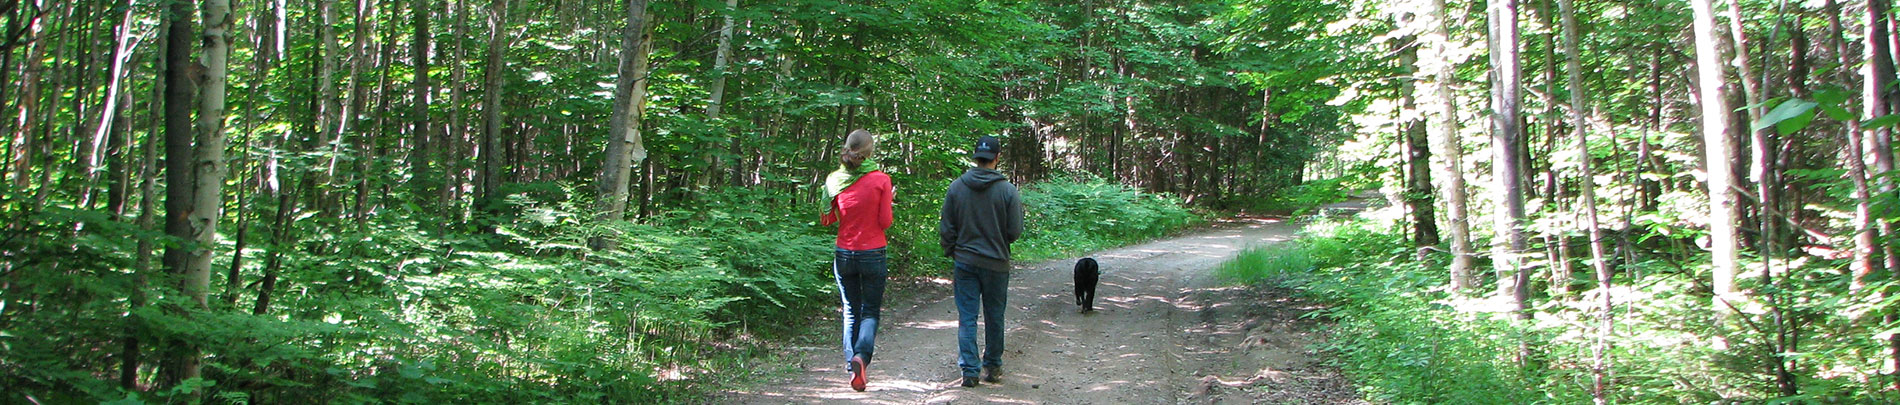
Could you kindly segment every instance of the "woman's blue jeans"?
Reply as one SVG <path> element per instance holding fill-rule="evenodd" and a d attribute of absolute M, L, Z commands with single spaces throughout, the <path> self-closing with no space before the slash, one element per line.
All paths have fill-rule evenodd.
<path fill-rule="evenodd" d="M 1004 313 L 1007 303 L 1009 271 L 995 271 L 956 261 L 953 280 L 954 301 L 959 313 L 958 324 L 959 365 L 964 376 L 973 377 L 978 375 L 981 367 L 1001 367 L 1001 355 L 1004 351 Z M 984 349 L 979 363 L 976 339 L 976 325 L 980 304 L 984 329 Z"/>
<path fill-rule="evenodd" d="M 857 251 L 836 248 L 834 258 L 834 274 L 841 296 L 843 316 L 843 354 L 847 363 L 854 357 L 862 357 L 868 365 L 874 353 L 876 335 L 888 272 L 885 248 Z"/>

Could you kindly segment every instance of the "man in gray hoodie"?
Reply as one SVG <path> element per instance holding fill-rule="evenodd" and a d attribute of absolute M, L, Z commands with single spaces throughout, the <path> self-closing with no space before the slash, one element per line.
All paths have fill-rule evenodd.
<path fill-rule="evenodd" d="M 1002 354 L 1004 350 L 1004 313 L 1007 303 L 1007 287 L 1010 269 L 1010 245 L 1023 233 L 1023 208 L 1015 186 L 1002 174 L 996 171 L 1000 141 L 988 135 L 979 137 L 971 157 L 976 166 L 969 169 L 948 187 L 939 225 L 940 243 L 946 256 L 953 259 L 954 275 L 953 280 L 954 300 L 959 312 L 958 333 L 959 353 L 958 364 L 962 371 L 962 387 L 977 386 L 979 367 L 985 374 L 981 380 L 994 383 L 999 381 Z M 979 303 L 983 317 L 985 349 L 979 362 L 975 337 Z"/>

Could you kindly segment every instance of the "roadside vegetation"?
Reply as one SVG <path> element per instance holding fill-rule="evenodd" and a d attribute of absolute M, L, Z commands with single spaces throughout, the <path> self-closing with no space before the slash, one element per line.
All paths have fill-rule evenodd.
<path fill-rule="evenodd" d="M 1886 388 L 1892 381 L 1876 372 L 1888 358 L 1883 343 L 1866 337 L 1886 333 L 1877 323 L 1857 321 L 1873 308 L 1857 303 L 1843 276 L 1824 262 L 1810 262 L 1791 269 L 1784 282 L 1767 287 L 1774 295 L 1743 307 L 1735 328 L 1718 329 L 1707 301 L 1708 286 L 1695 280 L 1706 265 L 1707 256 L 1661 257 L 1625 266 L 1611 290 L 1582 288 L 1567 296 L 1538 295 L 1546 303 L 1533 309 L 1535 319 L 1524 322 L 1508 311 L 1509 295 L 1450 293 L 1444 255 L 1436 254 L 1423 262 L 1393 223 L 1356 218 L 1315 220 L 1297 241 L 1250 249 L 1217 270 L 1222 277 L 1238 283 L 1288 288 L 1326 308 L 1313 313 L 1332 322 L 1324 347 L 1360 386 L 1364 398 L 1382 403 L 1463 403 L 1478 404 L 1585 403 L 1591 401 L 1591 379 L 1597 321 L 1593 303 L 1610 293 L 1616 306 L 1614 330 L 1608 334 L 1608 356 L 1614 358 L 1610 396 L 1618 403 L 1705 403 L 1731 401 L 1778 403 L 1889 403 L 1900 399 Z M 1781 354 L 1770 350 L 1777 337 L 1763 323 L 1779 313 L 1794 319 L 1799 349 Z M 1777 358 L 1784 358 L 1801 395 L 1782 396 L 1773 373 Z M 1528 363 L 1518 358 L 1522 343 L 1530 348 Z"/>

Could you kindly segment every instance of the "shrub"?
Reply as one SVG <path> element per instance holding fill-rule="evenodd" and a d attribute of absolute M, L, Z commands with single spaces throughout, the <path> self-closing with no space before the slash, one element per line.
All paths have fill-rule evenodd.
<path fill-rule="evenodd" d="M 1583 290 L 1577 300 L 1539 298 L 1532 323 L 1496 309 L 1497 298 L 1466 297 L 1449 293 L 1442 260 L 1419 262 L 1397 231 L 1363 222 L 1320 221 L 1291 243 L 1249 250 L 1220 268 L 1222 275 L 1236 281 L 1269 283 L 1299 290 L 1301 295 L 1328 305 L 1317 313 L 1334 321 L 1323 349 L 1338 355 L 1338 364 L 1359 383 L 1366 398 L 1385 403 L 1590 403 L 1589 387 L 1597 303 L 1604 289 Z M 1717 332 L 1702 272 L 1681 270 L 1682 264 L 1653 259 L 1624 265 L 1611 291 L 1618 303 L 1616 329 L 1609 337 L 1614 365 L 1611 398 L 1621 403 L 1698 403 L 1748 401 L 1779 403 L 1891 403 L 1887 377 L 1874 374 L 1887 359 L 1883 339 L 1869 339 L 1895 326 L 1855 319 L 1853 312 L 1885 309 L 1848 306 L 1866 298 L 1844 294 L 1846 281 L 1835 263 L 1803 259 L 1787 264 L 1775 285 L 1762 285 L 1757 277 L 1742 278 L 1742 287 L 1785 303 L 1787 316 L 1800 330 L 1797 351 L 1775 353 L 1770 313 L 1758 303 L 1747 304 L 1726 331 L 1729 350 L 1712 349 Z M 1800 395 L 1781 399 L 1765 366 L 1776 355 L 1794 359 Z M 1533 368 L 1526 369 L 1516 357 L 1521 341 L 1533 348 Z"/>
<path fill-rule="evenodd" d="M 1187 208 L 1181 200 L 1171 195 L 1144 193 L 1133 188 L 1084 175 L 1059 177 L 1024 188 L 1022 196 L 1025 206 L 1025 235 L 1014 244 L 1014 254 L 1020 260 L 1035 260 L 1061 257 L 1076 253 L 1097 250 L 1167 235 L 1184 228 L 1200 224 L 1205 219 Z"/>
<path fill-rule="evenodd" d="M 1126 244 L 1166 235 L 1204 222 L 1204 218 L 1191 210 L 1180 199 L 1170 195 L 1145 193 L 1130 187 L 1083 175 L 1070 175 L 1019 187 L 1025 211 L 1025 234 L 1012 245 L 1013 260 L 1022 261 L 1047 260 Z M 919 184 L 899 184 L 900 190 L 928 189 L 921 192 L 901 191 L 895 209 L 896 219 L 889 233 L 894 274 L 916 276 L 946 273 L 950 265 L 938 244 L 937 228 L 943 201 L 943 191 L 949 181 L 939 185 Z"/>

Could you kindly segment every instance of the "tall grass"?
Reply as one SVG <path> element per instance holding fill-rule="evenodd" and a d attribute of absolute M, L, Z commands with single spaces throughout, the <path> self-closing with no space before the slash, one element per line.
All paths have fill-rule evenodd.
<path fill-rule="evenodd" d="M 1233 283 L 1250 284 L 1266 283 L 1271 284 L 1288 283 L 1307 276 L 1314 270 L 1314 262 L 1306 248 L 1292 243 L 1280 243 L 1254 247 L 1244 250 L 1230 261 L 1224 263 L 1216 269 L 1216 275 L 1222 280 Z"/>

